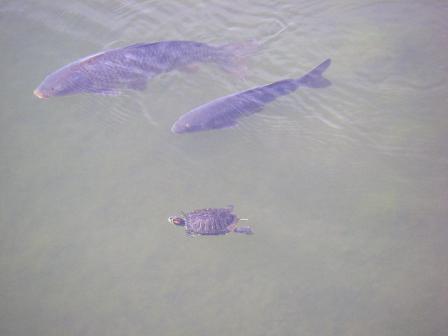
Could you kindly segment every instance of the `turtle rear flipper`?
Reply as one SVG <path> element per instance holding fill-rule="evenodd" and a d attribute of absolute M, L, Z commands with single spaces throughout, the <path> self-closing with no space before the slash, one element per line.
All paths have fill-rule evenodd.
<path fill-rule="evenodd" d="M 247 227 L 236 227 L 233 231 L 237 233 L 252 234 L 253 234 L 253 232 L 251 228 L 246 226 Z"/>

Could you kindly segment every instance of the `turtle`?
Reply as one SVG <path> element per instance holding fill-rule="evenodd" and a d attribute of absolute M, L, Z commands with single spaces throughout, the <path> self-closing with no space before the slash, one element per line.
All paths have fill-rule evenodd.
<path fill-rule="evenodd" d="M 225 208 L 210 208 L 200 209 L 187 213 L 182 213 L 183 216 L 170 216 L 167 220 L 171 223 L 180 226 L 184 226 L 187 234 L 192 235 L 223 235 L 232 232 L 251 234 L 253 233 L 250 227 L 237 227 L 238 220 L 248 220 L 246 219 L 240 219 L 233 213 L 233 206 L 229 206 Z"/>

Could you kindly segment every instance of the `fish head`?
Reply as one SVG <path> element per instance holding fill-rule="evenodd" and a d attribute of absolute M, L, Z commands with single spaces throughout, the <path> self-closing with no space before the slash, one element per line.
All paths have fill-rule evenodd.
<path fill-rule="evenodd" d="M 234 113 L 234 109 L 228 107 L 228 105 L 222 103 L 222 101 L 218 99 L 216 101 L 202 105 L 182 115 L 172 126 L 171 131 L 178 134 L 220 129 L 229 128 L 236 126 L 238 117 L 240 117 L 241 113 Z"/>
<path fill-rule="evenodd" d="M 196 132 L 201 131 L 208 129 L 205 124 L 201 122 L 200 118 L 196 118 L 196 117 L 188 113 L 183 116 L 180 117 L 173 125 L 171 129 L 172 132 L 177 134 L 188 133 Z"/>
<path fill-rule="evenodd" d="M 184 118 L 180 117 L 175 123 L 172 127 L 171 131 L 178 134 L 185 133 L 189 133 L 210 130 L 216 130 L 220 129 L 231 128 L 237 125 L 237 120 L 231 117 L 227 118 L 226 117 L 216 118 Z M 185 116 L 188 117 L 188 114 Z"/>
<path fill-rule="evenodd" d="M 87 75 L 82 71 L 73 69 L 68 67 L 59 70 L 47 76 L 44 80 L 34 91 L 34 95 L 40 98 L 49 98 L 55 96 L 61 96 L 79 93 L 84 92 L 88 89 L 90 81 Z"/>
<path fill-rule="evenodd" d="M 187 123 L 181 122 L 177 122 L 172 126 L 171 130 L 172 132 L 177 134 L 188 133 L 196 132 L 205 130 L 206 129 L 202 127 L 201 124 L 194 124 L 186 122 Z"/>

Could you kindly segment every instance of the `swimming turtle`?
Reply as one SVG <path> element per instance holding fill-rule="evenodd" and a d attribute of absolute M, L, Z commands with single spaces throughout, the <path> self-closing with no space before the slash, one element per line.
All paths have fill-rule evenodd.
<path fill-rule="evenodd" d="M 222 235 L 231 232 L 250 234 L 252 233 L 251 227 L 237 227 L 237 224 L 240 219 L 233 213 L 233 206 L 229 206 L 225 208 L 211 208 L 194 210 L 193 212 L 183 213 L 183 216 L 172 216 L 168 218 L 169 222 L 176 225 L 184 226 L 187 233 L 192 235 L 196 234 L 201 235 Z"/>

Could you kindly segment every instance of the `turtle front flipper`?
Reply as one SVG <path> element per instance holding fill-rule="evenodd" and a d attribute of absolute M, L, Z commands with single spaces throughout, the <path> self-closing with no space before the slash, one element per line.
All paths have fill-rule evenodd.
<path fill-rule="evenodd" d="M 193 231 L 186 229 L 185 231 L 185 235 L 190 238 L 194 238 L 197 234 L 196 235 Z"/>

